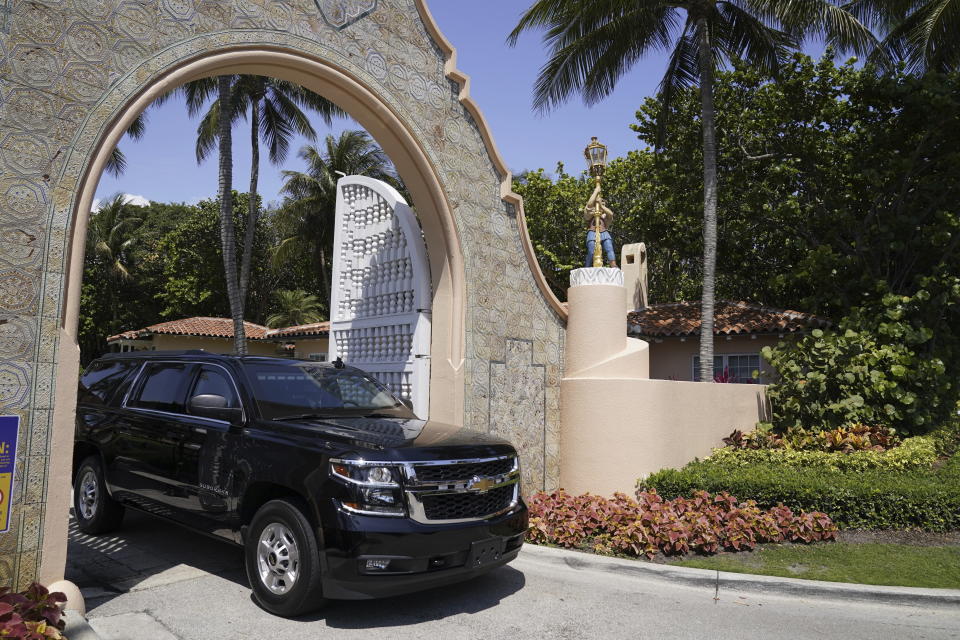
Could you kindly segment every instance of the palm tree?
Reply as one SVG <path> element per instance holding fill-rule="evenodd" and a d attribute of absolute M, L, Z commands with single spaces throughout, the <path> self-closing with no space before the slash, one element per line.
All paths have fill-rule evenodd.
<path fill-rule="evenodd" d="M 960 70 L 960 0 L 855 0 L 851 5 L 851 11 L 864 21 L 875 25 L 887 34 L 872 58 L 903 61 L 910 72 L 922 74 L 928 71 L 950 72 Z"/>
<path fill-rule="evenodd" d="M 87 253 L 103 264 L 105 268 L 110 299 L 108 303 L 112 311 L 114 330 L 119 317 L 119 289 L 122 284 L 131 280 L 131 252 L 137 241 L 137 230 L 142 219 L 134 215 L 134 210 L 127 205 L 127 196 L 118 192 L 101 205 L 98 211 L 91 215 L 87 237 Z"/>
<path fill-rule="evenodd" d="M 396 175 L 390 160 L 366 132 L 359 130 L 342 131 L 338 139 L 331 135 L 326 135 L 323 151 L 312 145 L 304 146 L 297 155 L 307 163 L 306 172 L 284 170 L 285 182 L 281 190 L 286 197 L 283 208 L 279 214 L 284 217 L 284 226 L 292 231 L 278 246 L 275 255 L 277 261 L 284 261 L 297 251 L 310 251 L 321 272 L 321 295 L 326 297 L 325 302 L 329 302 L 330 286 L 328 259 L 332 242 L 338 174 L 349 175 L 363 175 L 388 182 L 402 191 L 403 187 Z"/>
<path fill-rule="evenodd" d="M 321 302 L 316 296 L 299 289 L 297 290 L 278 290 L 275 294 L 276 303 L 274 307 L 275 311 L 267 318 L 266 323 L 268 327 L 275 328 L 307 324 L 319 322 L 324 319 Z"/>
<path fill-rule="evenodd" d="M 234 327 L 234 349 L 236 354 L 240 356 L 246 355 L 247 349 L 245 334 L 243 301 L 240 295 L 236 263 L 236 242 L 233 215 L 232 180 L 232 120 L 230 116 L 232 107 L 231 92 L 233 81 L 232 76 L 219 76 L 217 80 L 219 116 L 218 125 L 219 157 L 219 177 L 220 233 L 228 300 Z"/>
<path fill-rule="evenodd" d="M 579 91 L 587 104 L 594 104 L 612 92 L 620 78 L 643 56 L 657 50 L 671 52 L 660 88 L 662 133 L 670 105 L 679 88 L 700 84 L 703 136 L 704 242 L 700 353 L 700 380 L 713 381 L 713 339 L 718 190 L 716 132 L 713 86 L 716 67 L 730 59 L 742 59 L 771 76 L 776 73 L 789 49 L 796 47 L 806 34 L 818 33 L 837 48 L 866 52 L 875 40 L 867 27 L 829 0 L 537 0 L 523 15 L 507 40 L 513 45 L 523 31 L 546 27 L 544 41 L 550 50 L 550 57 L 541 69 L 534 88 L 534 108 L 545 112 Z"/>
<path fill-rule="evenodd" d="M 315 111 L 329 127 L 335 117 L 343 117 L 347 114 L 329 100 L 292 82 L 256 75 L 232 76 L 230 119 L 232 123 L 250 116 L 251 148 L 250 194 L 239 284 L 241 298 L 245 303 L 248 290 L 254 237 L 259 210 L 257 199 L 261 140 L 267 145 L 269 159 L 274 164 L 281 164 L 286 158 L 292 136 L 297 133 L 310 140 L 315 139 L 316 133 L 303 109 Z M 215 147 L 219 130 L 219 98 L 210 104 L 197 129 L 196 154 L 198 162 L 202 162 Z M 183 89 L 190 115 L 198 115 L 212 94 L 214 89 L 212 79 L 202 79 L 185 85 Z"/>

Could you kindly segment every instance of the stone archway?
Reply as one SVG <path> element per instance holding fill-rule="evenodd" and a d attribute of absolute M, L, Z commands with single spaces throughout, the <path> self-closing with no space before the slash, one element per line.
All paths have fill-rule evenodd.
<path fill-rule="evenodd" d="M 510 190 L 510 176 L 467 89 L 469 80 L 455 69 L 455 53 L 437 29 L 422 0 L 281 1 L 277 0 L 101 0 L 97 2 L 49 2 L 16 3 L 0 27 L 0 163 L 0 321 L 0 401 L 3 412 L 21 416 L 11 530 L 0 535 L 0 584 L 23 584 L 37 577 L 47 582 L 61 577 L 66 549 L 66 523 L 78 355 L 76 337 L 87 213 L 106 156 L 133 117 L 164 91 L 201 76 L 240 72 L 269 75 L 295 81 L 338 102 L 374 136 L 396 164 L 417 205 L 429 249 L 434 295 L 431 382 L 431 417 L 508 436 L 520 446 L 527 489 L 557 486 L 560 385 L 564 313 L 539 273 L 523 222 L 522 202 Z"/>

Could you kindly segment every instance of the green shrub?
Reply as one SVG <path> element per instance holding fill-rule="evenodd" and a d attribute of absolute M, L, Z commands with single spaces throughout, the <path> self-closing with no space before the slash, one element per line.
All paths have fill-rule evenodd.
<path fill-rule="evenodd" d="M 779 379 L 768 388 L 773 422 L 778 431 L 797 426 L 813 431 L 830 429 L 856 423 L 889 426 L 906 435 L 926 434 L 949 418 L 956 408 L 957 390 L 942 358 L 932 355 L 934 332 L 925 325 L 921 310 L 926 308 L 930 293 L 921 289 L 912 296 L 885 295 L 879 308 L 853 309 L 834 331 L 817 329 L 795 341 L 786 341 L 774 348 L 764 347 L 763 356 L 779 374 Z"/>
<path fill-rule="evenodd" d="M 953 456 L 960 452 L 960 418 L 955 417 L 943 426 L 931 433 L 930 436 L 937 452 L 939 456 L 948 457 Z"/>
<path fill-rule="evenodd" d="M 740 467 L 702 461 L 694 462 L 679 470 L 669 469 L 662 470 L 638 482 L 639 488 L 654 488 L 667 499 L 700 490 L 711 492 L 727 491 L 743 499 L 754 499 L 762 509 L 782 503 L 794 510 L 816 510 L 825 512 L 840 528 L 900 529 L 917 528 L 930 531 L 960 530 L 960 455 L 950 458 L 940 469 L 895 473 L 880 469 L 861 471 L 835 471 L 820 467 L 798 467 L 772 463 L 761 463 Z"/>
<path fill-rule="evenodd" d="M 733 449 L 728 447 L 715 449 L 709 458 L 702 462 L 710 465 L 740 468 L 758 464 L 763 464 L 801 468 L 816 468 L 837 471 L 856 471 L 881 470 L 902 472 L 912 470 L 929 469 L 937 459 L 937 452 L 932 437 L 915 437 L 904 440 L 900 446 L 884 451 L 865 450 L 847 453 L 816 451 L 805 451 L 790 449 Z"/>

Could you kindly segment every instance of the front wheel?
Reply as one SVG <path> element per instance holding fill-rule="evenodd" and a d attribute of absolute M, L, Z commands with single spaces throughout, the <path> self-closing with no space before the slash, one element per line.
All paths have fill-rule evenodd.
<path fill-rule="evenodd" d="M 107 491 L 99 456 L 93 455 L 83 460 L 76 474 L 73 490 L 73 499 L 74 513 L 79 530 L 87 534 L 99 534 L 108 532 L 120 526 L 124 513 L 124 508 L 110 497 Z"/>
<path fill-rule="evenodd" d="M 256 513 L 251 523 L 245 545 L 245 568 L 255 601 L 264 609 L 273 614 L 286 617 L 299 615 L 314 610 L 322 604 L 320 581 L 319 549 L 309 521 L 298 507 L 286 500 L 273 500 L 263 505 Z"/>

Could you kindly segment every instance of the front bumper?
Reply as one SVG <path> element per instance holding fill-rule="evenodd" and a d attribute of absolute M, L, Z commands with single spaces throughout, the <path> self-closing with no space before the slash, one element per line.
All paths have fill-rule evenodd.
<path fill-rule="evenodd" d="M 424 525 L 405 518 L 389 518 L 359 515 L 338 511 L 336 517 L 337 527 L 324 527 L 324 549 L 321 559 L 323 574 L 323 596 L 334 599 L 365 599 L 392 596 L 450 584 L 475 577 L 513 560 L 519 552 L 528 523 L 527 507 L 521 501 L 513 511 L 493 519 L 473 523 L 450 525 Z M 366 569 L 367 560 L 388 561 L 386 570 Z M 480 553 L 491 546 L 499 548 L 495 555 Z"/>

